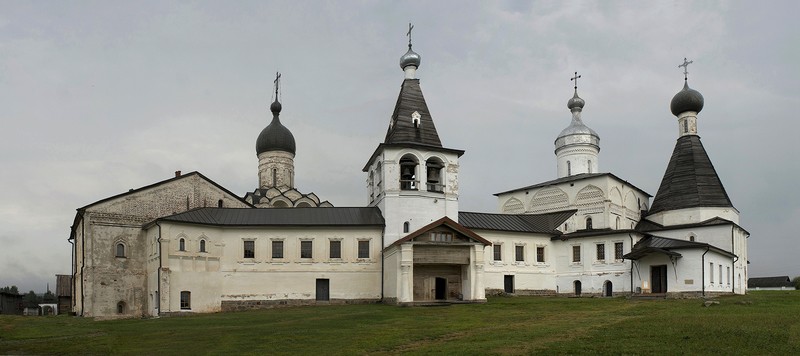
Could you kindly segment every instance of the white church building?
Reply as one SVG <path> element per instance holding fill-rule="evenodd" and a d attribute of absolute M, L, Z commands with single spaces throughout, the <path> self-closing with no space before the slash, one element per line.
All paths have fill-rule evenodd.
<path fill-rule="evenodd" d="M 746 293 L 748 232 L 739 225 L 739 212 L 733 206 L 698 136 L 697 121 L 704 97 L 687 85 L 672 98 L 671 109 L 678 122 L 678 139 L 655 198 L 625 180 L 599 169 L 600 136 L 581 120 L 584 103 L 576 91 L 567 105 L 572 115 L 571 122 L 555 139 L 556 179 L 498 193 L 496 213 L 459 211 L 459 159 L 466 151 L 443 146 L 416 75 L 421 57 L 409 47 L 399 62 L 405 74 L 385 137 L 366 160 L 368 205 L 364 207 L 336 207 L 312 193 L 301 193 L 294 185 L 295 138 L 281 122 L 276 79 L 276 97 L 271 106 L 272 120 L 256 139 L 259 187 L 241 197 L 195 171 L 109 197 L 79 208 L 71 228 L 73 288 L 72 309 L 80 316 L 110 318 L 213 312 L 298 304 L 379 302 L 404 305 L 441 302 L 485 302 L 487 294 L 590 296 L 646 295 L 664 297 Z"/>

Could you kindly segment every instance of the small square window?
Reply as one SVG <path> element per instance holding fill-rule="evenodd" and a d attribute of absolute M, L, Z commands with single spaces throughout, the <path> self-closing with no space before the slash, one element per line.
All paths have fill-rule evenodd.
<path fill-rule="evenodd" d="M 313 254 L 313 242 L 311 241 L 301 241 L 301 246 L 300 257 L 303 258 L 312 258 Z"/>
<path fill-rule="evenodd" d="M 255 258 L 255 241 L 251 240 L 247 240 L 249 241 L 243 241 L 243 247 L 244 251 L 243 256 L 245 258 Z"/>
<path fill-rule="evenodd" d="M 272 241 L 272 258 L 275 259 L 281 259 L 284 257 L 283 250 L 283 241 L 279 240 L 275 241 Z"/>
<path fill-rule="evenodd" d="M 500 244 L 494 244 L 493 247 L 493 257 L 494 261 L 501 261 L 502 259 L 502 245 Z"/>
<path fill-rule="evenodd" d="M 537 262 L 542 263 L 546 262 L 545 261 L 545 247 L 541 246 L 538 246 L 537 249 Z"/>
<path fill-rule="evenodd" d="M 330 258 L 333 259 L 341 259 L 341 241 L 337 240 L 333 240 L 335 241 L 330 241 Z"/>
<path fill-rule="evenodd" d="M 366 240 L 362 240 L 358 241 L 358 258 L 364 259 L 369 258 L 370 254 L 370 241 Z"/>

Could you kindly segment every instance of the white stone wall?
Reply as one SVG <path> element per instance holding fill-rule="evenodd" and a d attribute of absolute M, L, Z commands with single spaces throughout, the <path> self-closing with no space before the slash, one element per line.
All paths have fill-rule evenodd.
<path fill-rule="evenodd" d="M 712 218 L 719 217 L 733 222 L 739 224 L 739 212 L 735 208 L 727 207 L 700 207 L 698 208 L 690 208 L 666 211 L 661 212 L 648 216 L 648 220 L 652 221 L 665 226 L 679 225 L 697 223 L 708 220 Z"/>
<path fill-rule="evenodd" d="M 557 178 L 565 177 L 585 173 L 599 173 L 599 150 L 596 146 L 590 145 L 578 145 L 565 147 L 557 151 L 556 155 L 557 161 Z"/>
<path fill-rule="evenodd" d="M 731 293 L 744 294 L 744 289 L 734 287 L 736 280 L 732 259 L 725 255 L 711 250 L 707 252 L 703 249 L 688 249 L 678 251 L 683 256 L 671 260 L 668 256 L 660 254 L 654 254 L 641 259 L 634 265 L 634 288 L 639 287 L 646 290 L 652 287 L 650 267 L 656 265 L 667 265 L 667 293 L 682 292 L 692 292 L 700 294 L 705 290 L 706 293 Z M 722 274 L 720 275 L 720 266 L 722 266 Z"/>
<path fill-rule="evenodd" d="M 330 299 L 360 299 L 379 300 L 381 296 L 381 227 L 345 227 L 293 228 L 289 227 L 223 228 L 161 222 L 162 265 L 168 268 L 162 270 L 162 313 L 181 312 L 209 312 L 220 311 L 222 301 L 254 301 L 315 300 L 315 283 L 317 278 L 330 279 Z M 300 258 L 300 241 L 311 241 L 313 248 L 312 258 Z M 362 259 L 358 258 L 358 241 L 370 241 L 370 257 Z M 180 291 L 191 291 L 191 309 L 180 309 Z M 330 244 L 332 240 L 341 241 L 341 258 L 330 258 Z M 255 258 L 244 258 L 244 241 L 255 241 Z M 272 258 L 272 241 L 283 241 L 283 258 Z M 200 239 L 206 239 L 207 253 L 198 252 L 195 247 Z M 178 251 L 180 237 L 186 241 L 187 251 Z"/>

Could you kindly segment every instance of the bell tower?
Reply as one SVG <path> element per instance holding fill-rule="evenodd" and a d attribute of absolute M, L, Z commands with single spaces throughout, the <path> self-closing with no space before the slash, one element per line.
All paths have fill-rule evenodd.
<path fill-rule="evenodd" d="M 420 228 L 445 216 L 457 222 L 458 216 L 458 188 L 459 158 L 465 151 L 443 147 L 415 73 L 421 64 L 421 56 L 412 50 L 411 33 L 413 26 L 409 25 L 409 36 L 408 50 L 400 59 L 400 66 L 405 74 L 384 141 L 379 144 L 363 169 L 368 174 L 367 185 L 369 206 L 380 207 L 385 220 L 384 247 Z"/>

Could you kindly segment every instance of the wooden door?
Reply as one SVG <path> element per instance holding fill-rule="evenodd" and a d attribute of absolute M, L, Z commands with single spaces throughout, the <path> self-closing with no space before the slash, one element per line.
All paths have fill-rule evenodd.
<path fill-rule="evenodd" d="M 504 278 L 504 289 L 505 293 L 514 293 L 514 276 L 512 275 L 505 275 Z"/>
<path fill-rule="evenodd" d="M 659 265 L 657 266 L 651 266 L 651 293 L 667 293 L 667 265 Z"/>
<path fill-rule="evenodd" d="M 329 279 L 316 279 L 316 301 L 329 301 Z"/>

